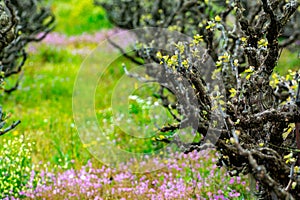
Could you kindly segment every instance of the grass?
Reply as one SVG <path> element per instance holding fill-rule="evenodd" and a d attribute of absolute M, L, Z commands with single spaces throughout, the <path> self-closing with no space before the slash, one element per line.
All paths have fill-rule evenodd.
<path fill-rule="evenodd" d="M 75 166 L 80 167 L 92 158 L 87 149 L 88 144 L 82 144 L 77 132 L 73 118 L 72 103 L 73 87 L 78 72 L 81 65 L 84 60 L 84 56 L 72 54 L 74 47 L 66 48 L 43 44 L 38 47 L 38 52 L 30 54 L 30 59 L 24 67 L 24 74 L 19 89 L 15 91 L 11 96 L 4 95 L 0 103 L 5 106 L 3 109 L 12 114 L 11 121 L 19 119 L 22 121 L 21 125 L 14 131 L 10 134 L 4 135 L 0 140 L 7 140 L 21 134 L 31 139 L 36 144 L 33 151 L 33 162 L 37 163 L 41 162 L 45 163 L 49 162 L 55 165 L 64 165 L 64 163 L 70 163 L 71 160 L 75 160 Z M 153 130 L 147 140 L 139 139 L 132 141 L 132 137 L 125 134 L 124 130 L 112 126 L 115 122 L 112 117 L 112 111 L 109 109 L 111 101 L 111 95 L 115 88 L 118 79 L 125 74 L 121 67 L 123 62 L 130 66 L 129 61 L 122 57 L 118 57 L 104 73 L 102 80 L 105 84 L 99 83 L 96 93 L 96 112 L 99 122 L 111 140 L 116 140 L 116 145 L 126 149 L 129 151 L 148 152 L 155 148 L 162 148 L 161 144 L 153 144 L 152 138 Z M 131 100 L 131 115 L 135 120 L 131 123 L 136 126 L 136 122 L 140 128 L 150 124 L 149 117 L 150 107 L 144 112 L 146 102 L 140 98 L 139 102 Z M 6 80 L 7 87 L 13 86 L 15 77 Z M 100 53 L 103 55 L 101 62 L 107 57 L 112 56 L 104 51 Z M 91 51 L 96 46 L 92 44 L 86 44 L 91 48 L 86 51 Z M 139 89 L 132 94 L 133 95 L 139 94 Z"/>
<path fill-rule="evenodd" d="M 13 137 L 19 134 L 24 134 L 36 143 L 33 160 L 37 162 L 41 161 L 45 163 L 49 161 L 56 164 L 60 164 L 60 161 L 70 160 L 75 158 L 79 161 L 87 161 L 89 154 L 85 151 L 79 151 L 81 145 L 75 129 L 73 125 L 72 112 L 72 89 L 77 70 L 83 58 L 76 56 L 72 56 L 61 49 L 52 49 L 45 56 L 45 52 L 41 50 L 40 54 L 31 56 L 31 61 L 26 63 L 24 76 L 21 84 L 19 90 L 15 91 L 13 95 L 5 96 L 4 103 L 6 111 L 10 111 L 15 119 L 20 119 L 22 123 L 12 134 L 8 134 L 1 139 L 8 137 Z M 61 59 L 60 55 L 66 55 Z M 80 155 L 76 152 L 83 152 Z M 52 53 L 52 56 L 47 55 Z M 51 58 L 48 63 L 48 58 Z"/>
<path fill-rule="evenodd" d="M 275 72 L 279 73 L 281 75 L 285 75 L 287 74 L 289 69 L 294 70 L 299 70 L 300 68 L 299 59 L 299 50 L 298 52 L 296 51 L 292 52 L 286 49 L 282 51 L 280 59 L 278 63 L 278 65 L 275 69 Z"/>

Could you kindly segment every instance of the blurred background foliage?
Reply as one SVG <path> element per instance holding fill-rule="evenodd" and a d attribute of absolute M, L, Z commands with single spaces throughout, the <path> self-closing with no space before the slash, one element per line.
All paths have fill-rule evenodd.
<path fill-rule="evenodd" d="M 46 3 L 51 6 L 52 10 L 56 16 L 56 26 L 55 31 L 69 35 L 78 35 L 84 33 L 93 33 L 101 29 L 107 29 L 112 27 L 106 16 L 105 10 L 103 8 L 94 6 L 93 4 L 93 0 L 47 0 Z"/>

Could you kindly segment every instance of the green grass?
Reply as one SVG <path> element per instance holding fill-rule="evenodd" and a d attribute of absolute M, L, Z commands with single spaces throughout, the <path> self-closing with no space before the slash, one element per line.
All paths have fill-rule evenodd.
<path fill-rule="evenodd" d="M 61 165 L 70 164 L 71 160 L 75 160 L 75 165 L 79 167 L 86 163 L 92 157 L 87 149 L 90 144 L 83 144 L 78 135 L 73 117 L 72 104 L 73 87 L 79 68 L 84 60 L 83 56 L 71 54 L 74 47 L 65 48 L 63 47 L 56 47 L 49 45 L 38 45 L 38 52 L 30 55 L 30 58 L 24 67 L 24 74 L 19 89 L 15 91 L 10 95 L 3 95 L 0 101 L 0 105 L 4 105 L 4 110 L 12 114 L 11 121 L 20 119 L 22 122 L 16 129 L 0 138 L 1 141 L 13 138 L 21 134 L 27 137 L 36 144 L 33 148 L 33 162 L 37 163 L 41 162 L 45 163 L 49 162 L 53 165 Z M 119 78 L 125 74 L 122 68 L 122 63 L 126 63 L 130 70 L 130 62 L 122 57 L 118 57 L 109 67 L 104 73 L 97 89 L 95 96 L 96 100 L 95 109 L 99 123 L 102 128 L 111 140 L 116 140 L 116 145 L 123 149 L 134 152 L 150 152 L 154 149 L 161 148 L 163 145 L 152 141 L 152 136 L 157 136 L 153 125 L 146 139 L 134 139 L 123 130 L 117 127 L 111 128 L 114 122 L 110 108 L 111 96 Z M 147 103 L 132 101 L 130 115 L 134 119 L 131 126 L 138 127 L 145 127 L 150 122 L 150 107 L 144 111 L 143 107 Z M 103 50 L 99 63 L 103 63 L 106 58 L 109 60 L 112 55 Z M 133 95 L 148 96 L 144 89 L 134 91 Z M 13 86 L 15 77 L 6 80 L 6 87 Z M 92 51 L 93 45 L 88 44 L 85 46 L 90 46 Z"/>
<path fill-rule="evenodd" d="M 90 158 L 88 152 L 83 149 L 73 124 L 72 113 L 72 89 L 77 70 L 83 58 L 77 56 L 73 56 L 67 50 L 57 49 L 48 49 L 46 56 L 45 53 L 47 47 L 42 47 L 40 53 L 36 55 L 31 55 L 31 60 L 24 66 L 25 72 L 19 89 L 9 96 L 5 96 L 1 103 L 4 107 L 6 111 L 12 113 L 12 119 L 19 119 L 23 122 L 12 132 L 0 138 L 2 139 L 9 138 L 19 134 L 24 134 L 36 143 L 33 154 L 35 163 L 41 161 L 45 163 L 49 162 L 60 165 L 59 160 L 69 160 L 73 159 L 84 162 Z M 50 53 L 52 56 L 48 57 Z"/>
<path fill-rule="evenodd" d="M 299 52 L 295 51 L 296 52 L 292 52 L 286 49 L 282 51 L 279 62 L 278 61 L 278 65 L 275 69 L 275 72 L 277 72 L 281 75 L 285 75 L 287 74 L 289 69 L 294 70 L 299 70 L 300 68 L 300 63 Z"/>

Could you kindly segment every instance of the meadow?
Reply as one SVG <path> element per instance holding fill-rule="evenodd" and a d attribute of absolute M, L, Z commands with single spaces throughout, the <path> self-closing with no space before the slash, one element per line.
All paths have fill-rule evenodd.
<path fill-rule="evenodd" d="M 94 7 L 91 1 L 67 0 L 63 1 L 48 1 L 57 17 L 57 28 L 41 42 L 28 47 L 29 57 L 24 67 L 24 71 L 19 88 L 10 95 L 1 94 L 1 104 L 5 110 L 11 114 L 10 122 L 19 119 L 23 122 L 14 130 L 0 138 L 1 143 L 0 150 L 0 197 L 8 199 L 17 198 L 44 199 L 251 199 L 248 177 L 241 176 L 233 177 L 226 173 L 225 169 L 217 167 L 217 160 L 218 154 L 214 151 L 193 152 L 189 154 L 178 153 L 169 155 L 165 158 L 150 159 L 144 163 L 139 163 L 140 167 L 149 164 L 160 166 L 160 170 L 144 173 L 134 173 L 129 171 L 126 162 L 119 167 L 121 171 L 105 165 L 94 157 L 88 150 L 89 145 L 82 142 L 79 136 L 73 117 L 72 105 L 73 89 L 78 71 L 85 58 L 104 40 L 106 35 L 113 35 L 117 31 L 106 19 L 104 10 Z M 98 120 L 106 131 L 110 140 L 115 140 L 116 145 L 125 146 L 131 151 L 146 152 L 154 148 L 159 149 L 163 146 L 152 139 L 132 142 L 115 124 L 110 106 L 110 95 L 117 81 L 125 72 L 121 70 L 122 63 L 131 63 L 126 58 L 120 57 L 111 64 L 104 79 L 106 86 L 98 87 L 95 96 L 96 102 L 95 107 Z M 141 128 L 149 123 L 144 116 L 150 111 L 145 99 L 134 98 L 131 103 L 133 115 L 144 120 L 139 120 Z M 284 52 L 284 56 L 279 64 L 278 72 L 284 75 L 287 71 L 287 65 L 294 69 L 299 68 L 296 53 Z M 106 58 L 119 53 L 114 49 L 103 49 L 102 56 Z M 7 86 L 13 85 L 17 78 L 13 77 L 5 81 Z M 152 99 L 148 100 L 153 104 Z"/>

